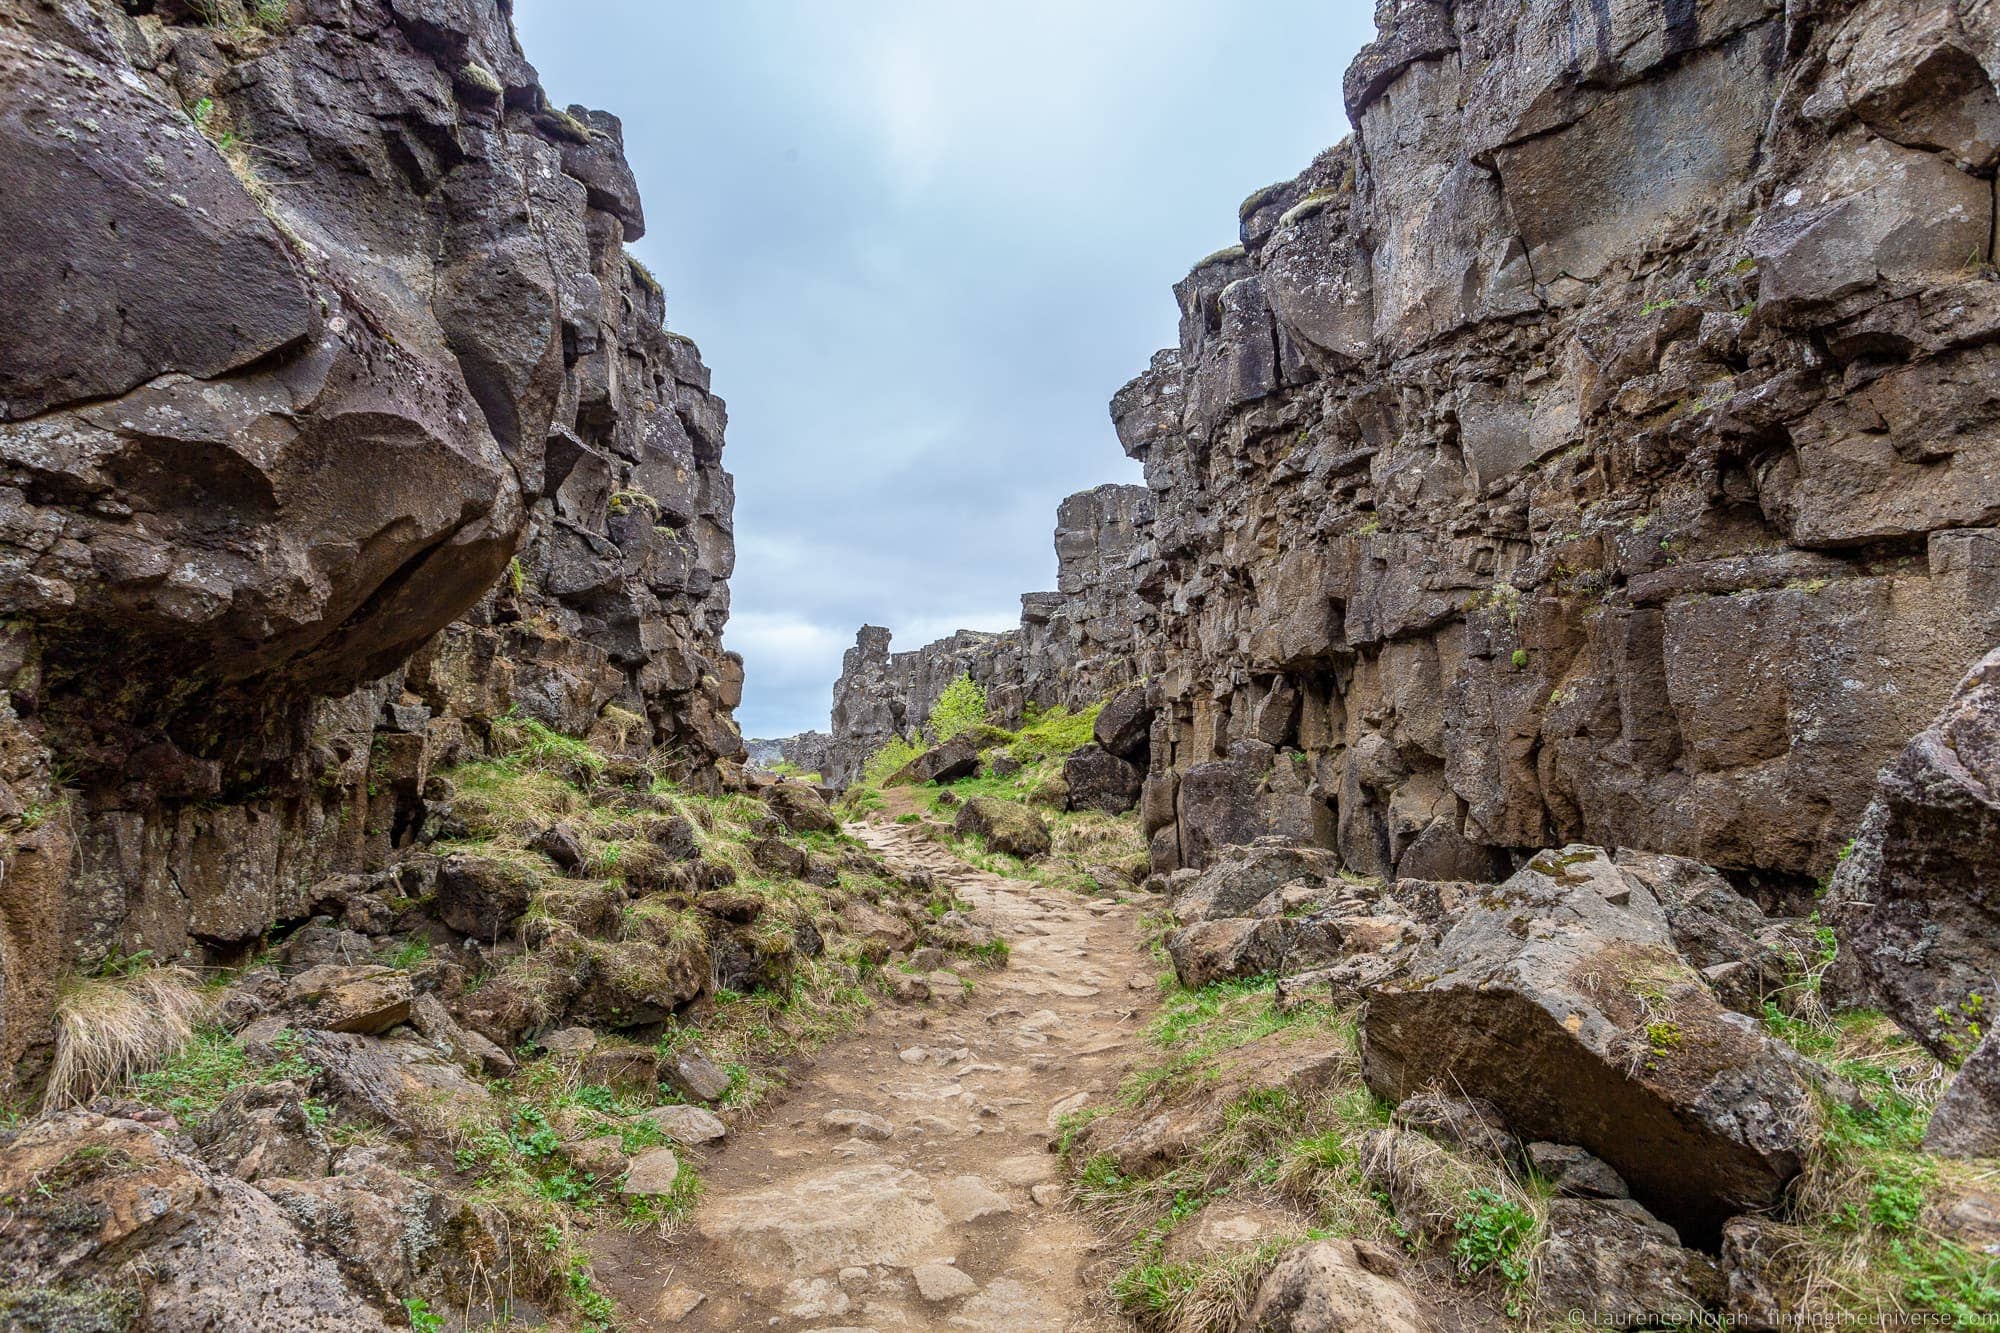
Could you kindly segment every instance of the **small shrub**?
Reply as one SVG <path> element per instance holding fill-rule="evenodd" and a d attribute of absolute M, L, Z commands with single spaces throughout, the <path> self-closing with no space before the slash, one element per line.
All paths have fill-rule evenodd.
<path fill-rule="evenodd" d="M 935 740 L 941 742 L 949 740 L 971 728 L 987 722 L 987 703 L 984 689 L 967 672 L 950 682 L 932 708 L 929 719 L 929 729 Z"/>
<path fill-rule="evenodd" d="M 865 762 L 862 781 L 868 786 L 880 788 L 889 777 L 923 752 L 923 747 L 911 740 L 899 737 L 890 740 Z"/>
<path fill-rule="evenodd" d="M 1100 701 L 1074 713 L 1061 706 L 1036 713 L 1023 727 L 1010 748 L 1012 754 L 1024 764 L 1033 764 L 1039 760 L 1064 757 L 1092 740 L 1094 725 L 1103 705 Z"/>

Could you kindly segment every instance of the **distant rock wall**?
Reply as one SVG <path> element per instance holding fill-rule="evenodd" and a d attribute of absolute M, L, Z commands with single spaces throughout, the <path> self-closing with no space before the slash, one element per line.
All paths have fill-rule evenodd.
<path fill-rule="evenodd" d="M 2000 11 L 1970 0 L 1748 0 L 1702 5 L 1388 0 L 1344 87 L 1355 135 L 1241 207 L 1241 244 L 1202 261 L 1178 286 L 1181 338 L 1112 403 L 1122 445 L 1145 466 L 1160 575 L 1145 582 L 1164 644 L 1145 808 L 1156 869 L 1205 865 L 1218 847 L 1274 832 L 1332 848 L 1356 871 L 1437 879 L 1496 877 L 1532 849 L 1574 842 L 1678 852 L 1774 886 L 1822 876 L 1857 826 L 1878 768 L 1933 716 L 1969 664 L 2000 637 L 2000 286 L 1993 267 L 1994 167 L 2000 160 Z"/>
<path fill-rule="evenodd" d="M 832 737 L 828 732 L 810 731 L 782 739 L 779 743 L 782 758 L 803 772 L 824 774 L 828 765 Z"/>
<path fill-rule="evenodd" d="M 733 558 L 731 478 L 721 465 L 725 413 L 692 342 L 665 329 L 662 289 L 622 248 L 645 224 L 615 116 L 550 106 L 515 38 L 505 0 L 291 0 L 283 21 L 260 26 L 243 7 L 0 0 L 0 172 L 0 605 L 0 813 L 6 833 L 0 895 L 0 1068 L 43 1039 L 53 987 L 65 970 L 120 952 L 216 960 L 254 949 L 265 930 L 308 914 L 319 881 L 386 868 L 450 802 L 436 770 L 483 747 L 487 721 L 511 711 L 634 755 L 663 754 L 690 783 L 718 787 L 742 749 L 729 713 L 741 694 L 741 662 L 720 648 Z"/>
<path fill-rule="evenodd" d="M 1007 632 L 961 631 L 912 651 L 890 654 L 890 630 L 865 625 L 846 654 L 834 694 L 830 741 L 824 749 L 826 780 L 843 786 L 858 776 L 867 759 L 894 737 L 915 737 L 929 719 L 931 707 L 951 681 L 966 673 L 987 689 L 990 714 L 1005 726 L 1018 724 L 1027 705 L 1082 707 L 1139 678 L 1154 647 L 1156 616 L 1140 589 L 1157 570 L 1152 547 L 1153 498 L 1144 486 L 1106 485 L 1068 497 L 1059 505 L 1055 538 L 1059 574 L 1055 591 L 1023 594 L 1021 627 Z"/>

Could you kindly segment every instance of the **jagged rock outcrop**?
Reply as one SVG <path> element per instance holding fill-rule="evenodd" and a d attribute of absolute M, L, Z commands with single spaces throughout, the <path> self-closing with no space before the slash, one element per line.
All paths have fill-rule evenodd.
<path fill-rule="evenodd" d="M 825 774 L 829 765 L 833 738 L 828 732 L 808 731 L 778 741 L 781 757 L 802 772 Z"/>
<path fill-rule="evenodd" d="M 156 1130 L 129 1120 L 71 1111 L 10 1135 L 0 1172 L 9 1203 L 9 1223 L 0 1245 L 10 1273 L 4 1313 L 11 1327 L 53 1329 L 173 1328 L 280 1329 L 304 1333 L 385 1330 L 391 1325 L 344 1279 L 337 1264 L 289 1221 L 282 1206 L 263 1191 L 191 1158 Z"/>
<path fill-rule="evenodd" d="M 2000 148 L 2000 19 L 1987 6 L 1944 0 L 1636 6 L 1399 0 L 1377 6 L 1380 33 L 1346 78 L 1353 137 L 1241 207 L 1241 244 L 1203 260 L 1179 286 L 1181 339 L 1113 400 L 1118 435 L 1157 498 L 1151 543 L 1162 568 L 1140 585 L 1158 611 L 1163 656 L 1146 807 L 1157 869 L 1204 865 L 1222 846 L 1271 833 L 1331 847 L 1362 873 L 1492 879 L 1533 849 L 1575 841 L 1672 851 L 1784 886 L 1824 875 L 1869 802 L 1873 772 L 1930 719 L 1969 663 L 2000 637 L 2000 466 L 1990 368 L 2000 348 L 2000 288 L 1992 271 L 1993 175 Z"/>
<path fill-rule="evenodd" d="M 52 979 L 111 950 L 228 959 L 276 923 L 305 916 L 318 880 L 386 867 L 445 799 L 434 771 L 483 745 L 485 722 L 510 710 L 636 756 L 658 748 L 695 785 L 717 786 L 742 747 L 728 714 L 740 695 L 741 664 L 719 646 L 733 556 L 731 480 L 720 464 L 725 414 L 692 342 L 664 329 L 662 289 L 622 248 L 644 225 L 615 116 L 550 106 L 517 44 L 503 0 L 295 0 L 281 8 L 0 0 L 0 161 L 10 182 L 0 212 L 0 584 L 7 845 L 0 895 L 0 1067 L 43 1038 Z"/>
<path fill-rule="evenodd" d="M 1994 652 L 1972 669 L 1935 721 L 1913 739 L 1879 777 L 1878 789 L 1847 855 L 1832 878 L 1824 914 L 1841 942 L 1839 966 L 1854 988 L 1882 1007 L 1940 1058 L 1956 1063 L 1970 1056 L 1990 1027 L 2000 964 L 2000 751 L 2000 652 Z"/>
<path fill-rule="evenodd" d="M 823 762 L 811 767 L 839 786 L 854 781 L 867 759 L 891 739 L 918 736 L 947 684 L 967 673 L 986 689 L 990 713 L 1001 725 L 1018 725 L 1026 705 L 1084 707 L 1143 675 L 1154 655 L 1155 611 L 1140 593 L 1157 571 L 1152 545 L 1153 498 L 1144 487 L 1107 485 L 1067 497 L 1058 508 L 1055 544 L 1058 561 L 1057 591 L 1023 594 L 1021 627 L 1003 633 L 962 630 L 910 652 L 889 653 L 890 630 L 863 625 L 835 683 L 830 740 L 813 750 Z"/>

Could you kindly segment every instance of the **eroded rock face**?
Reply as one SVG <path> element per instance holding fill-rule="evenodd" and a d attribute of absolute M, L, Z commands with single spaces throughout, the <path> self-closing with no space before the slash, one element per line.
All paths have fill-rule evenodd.
<path fill-rule="evenodd" d="M 1440 942 L 1411 961 L 1408 978 L 1371 989 L 1363 1022 L 1363 1075 L 1376 1093 L 1394 1102 L 1438 1086 L 1492 1102 L 1518 1137 L 1585 1147 L 1616 1170 L 1639 1199 L 1693 1244 L 1713 1244 L 1729 1216 L 1771 1205 L 1799 1168 L 1816 1126 L 1812 1097 L 1798 1061 L 1751 1020 L 1725 1009 L 1676 948 L 1664 911 L 1648 887 L 1597 848 L 1573 847 L 1545 854 L 1465 909 Z"/>
<path fill-rule="evenodd" d="M 1242 205 L 1239 246 L 1204 259 L 1178 287 L 1182 336 L 1111 404 L 1122 444 L 1147 470 L 1156 565 L 1140 583 L 1163 637 L 1150 765 L 1161 800 L 1154 868 L 1201 867 L 1226 844 L 1278 832 L 1337 848 L 1351 869 L 1387 876 L 1498 879 L 1512 856 L 1571 841 L 1663 851 L 1796 883 L 1825 874 L 1871 796 L 1870 775 L 1932 716 L 1966 666 L 2000 636 L 2000 464 L 1988 378 L 2000 313 L 1990 280 L 1992 147 L 2000 20 L 1975 3 L 1866 0 L 1803 17 L 1772 0 L 1704 6 L 1421 3 L 1378 5 L 1379 36 L 1348 72 L 1353 138 Z"/>
<path fill-rule="evenodd" d="M 994 722 L 1017 727 L 1026 706 L 1083 708 L 1142 676 L 1153 657 L 1156 613 L 1141 591 L 1156 569 L 1151 534 L 1155 500 L 1144 487 L 1108 485 L 1067 497 L 1058 508 L 1055 542 L 1058 564 L 1058 589 L 1022 595 L 1021 627 L 1001 633 L 964 630 L 909 652 L 889 653 L 890 631 L 877 626 L 862 626 L 835 685 L 830 736 L 821 742 L 813 732 L 797 738 L 800 765 L 842 787 L 856 779 L 867 759 L 891 739 L 918 736 L 945 687 L 966 673 L 984 688 Z M 1140 721 L 1137 743 L 1143 743 L 1146 721 Z"/>
<path fill-rule="evenodd" d="M 695 786 L 718 786 L 742 747 L 728 715 L 740 696 L 741 664 L 719 646 L 733 556 L 731 480 L 720 464 L 725 414 L 692 342 L 665 329 L 662 289 L 622 248 L 644 225 L 615 116 L 549 106 L 497 0 L 294 2 L 283 26 L 203 24 L 196 7 L 0 2 L 0 159 L 11 182 L 0 213 L 0 595 L 10 760 L 0 815 L 14 821 L 0 919 L 0 1065 L 44 1037 L 44 977 L 117 948 L 167 959 L 233 949 L 308 911 L 315 881 L 383 865 L 447 804 L 436 771 L 481 749 L 489 720 L 509 711 L 635 757 L 667 746 Z M 50 765 L 72 786 L 72 819 L 20 818 L 56 804 Z"/>
<path fill-rule="evenodd" d="M 0 1192 L 23 1203 L 13 1209 L 0 1248 L 13 1282 L 50 1293 L 117 1303 L 124 1322 L 162 1328 L 265 1329 L 297 1333 L 388 1329 L 381 1316 L 343 1276 L 334 1261 L 315 1252 L 278 1203 L 264 1192 L 181 1153 L 154 1129 L 129 1121 L 74 1111 L 42 1120 L 13 1136 L 0 1158 Z"/>

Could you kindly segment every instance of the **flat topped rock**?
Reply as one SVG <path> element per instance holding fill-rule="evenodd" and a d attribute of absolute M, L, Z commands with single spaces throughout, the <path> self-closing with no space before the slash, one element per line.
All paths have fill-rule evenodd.
<path fill-rule="evenodd" d="M 675 1053 L 671 1062 L 662 1071 L 666 1079 L 682 1094 L 704 1102 L 716 1102 L 728 1092 L 730 1085 L 729 1074 L 697 1048 L 687 1047 Z"/>
<path fill-rule="evenodd" d="M 674 1324 L 682 1321 L 706 1300 L 706 1294 L 684 1284 L 675 1284 L 664 1289 L 655 1303 L 653 1313 L 658 1320 L 668 1324 Z"/>
<path fill-rule="evenodd" d="M 936 1189 L 936 1203 L 953 1223 L 969 1222 L 984 1217 L 1012 1212 L 1012 1204 L 977 1175 L 959 1175 L 948 1180 Z"/>
<path fill-rule="evenodd" d="M 699 1223 L 703 1236 L 734 1248 L 746 1267 L 770 1270 L 773 1276 L 827 1273 L 856 1265 L 909 1265 L 930 1249 L 949 1224 L 922 1175 L 883 1162 L 853 1166 L 710 1202 Z"/>
<path fill-rule="evenodd" d="M 892 1137 L 894 1130 L 890 1122 L 879 1116 L 858 1109 L 838 1108 L 826 1112 L 819 1118 L 819 1125 L 824 1130 L 848 1134 L 857 1139 L 876 1141 L 883 1141 Z"/>
<path fill-rule="evenodd" d="M 706 1108 L 681 1104 L 655 1107 L 639 1116 L 675 1142 L 684 1146 L 691 1146 L 723 1139 L 727 1134 L 727 1127 L 720 1118 Z"/>
<path fill-rule="evenodd" d="M 926 1302 L 939 1303 L 963 1298 L 978 1290 L 977 1284 L 971 1277 L 949 1264 L 933 1262 L 918 1265 L 911 1271 L 920 1295 Z"/>
<path fill-rule="evenodd" d="M 677 1181 L 680 1169 L 678 1159 L 670 1148 L 655 1147 L 645 1150 L 633 1159 L 627 1169 L 621 1192 L 634 1195 L 665 1195 L 672 1191 Z"/>

